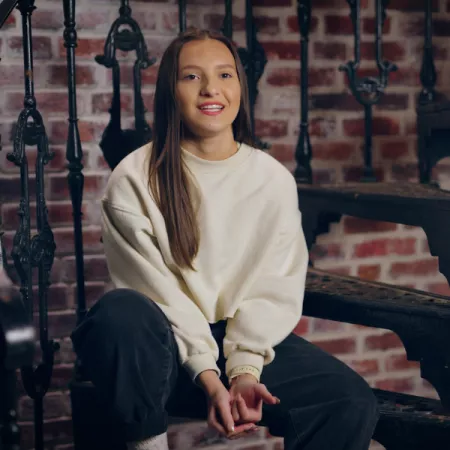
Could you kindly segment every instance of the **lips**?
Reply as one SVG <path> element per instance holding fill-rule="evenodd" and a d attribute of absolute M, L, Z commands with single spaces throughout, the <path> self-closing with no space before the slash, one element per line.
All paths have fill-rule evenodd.
<path fill-rule="evenodd" d="M 212 116 L 220 114 L 223 110 L 224 109 L 224 105 L 220 103 L 214 102 L 207 102 L 209 103 L 204 103 L 197 107 L 203 114 L 207 115 Z"/>

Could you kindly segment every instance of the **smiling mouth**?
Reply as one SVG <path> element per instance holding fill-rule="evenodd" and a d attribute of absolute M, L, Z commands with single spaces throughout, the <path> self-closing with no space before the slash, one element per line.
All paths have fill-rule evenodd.
<path fill-rule="evenodd" d="M 217 115 L 221 113 L 224 109 L 224 106 L 220 105 L 206 105 L 198 108 L 202 114 L 209 115 L 209 116 L 213 115 Z"/>

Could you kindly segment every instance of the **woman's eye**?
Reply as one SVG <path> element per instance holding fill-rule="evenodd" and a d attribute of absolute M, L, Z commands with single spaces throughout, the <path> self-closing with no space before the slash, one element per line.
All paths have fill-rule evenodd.
<path fill-rule="evenodd" d="M 226 78 L 230 78 L 233 76 L 229 73 L 224 73 L 223 72 L 222 77 Z"/>
<path fill-rule="evenodd" d="M 185 79 L 191 80 L 195 79 L 196 75 L 194 74 L 189 74 L 183 77 Z"/>

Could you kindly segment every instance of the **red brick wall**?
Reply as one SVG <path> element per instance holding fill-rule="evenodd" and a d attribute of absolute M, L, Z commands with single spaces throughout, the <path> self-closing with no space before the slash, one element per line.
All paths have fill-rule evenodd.
<path fill-rule="evenodd" d="M 75 278 L 71 210 L 66 178 L 65 144 L 67 129 L 67 96 L 61 1 L 42 0 L 33 16 L 36 96 L 39 110 L 43 113 L 51 147 L 56 156 L 47 169 L 46 190 L 51 224 L 54 230 L 57 248 L 50 293 L 50 334 L 62 343 L 57 356 L 52 388 L 45 401 L 46 416 L 50 421 L 46 428 L 47 448 L 69 448 L 70 404 L 67 395 L 67 382 L 72 370 L 73 356 L 68 336 L 75 323 Z M 314 154 L 313 167 L 317 181 L 354 181 L 360 174 L 363 127 L 363 112 L 350 95 L 344 75 L 337 67 L 353 57 L 353 42 L 347 2 L 343 0 L 315 0 L 310 49 L 310 74 L 311 138 Z M 94 56 L 102 52 L 105 36 L 117 12 L 119 2 L 78 0 L 77 17 L 79 36 L 77 60 L 79 124 L 85 158 L 84 235 L 86 262 L 86 287 L 90 305 L 108 288 L 108 276 L 100 242 L 98 200 L 109 174 L 98 146 L 102 132 L 108 120 L 111 85 L 111 73 L 94 62 Z M 420 89 L 419 74 L 422 54 L 422 0 L 392 0 L 384 36 L 384 57 L 398 64 L 400 70 L 391 76 L 389 86 L 381 103 L 374 111 L 374 161 L 378 174 L 385 181 L 417 180 L 415 119 L 414 102 Z M 373 280 L 379 280 L 448 294 L 447 284 L 438 272 L 437 261 L 429 255 L 425 236 L 422 230 L 395 224 L 377 223 L 346 217 L 339 224 L 333 225 L 329 234 L 320 237 L 312 255 L 317 266 Z M 271 153 L 291 169 L 295 166 L 293 158 L 299 123 L 299 40 L 295 0 L 255 0 L 255 13 L 260 27 L 259 38 L 266 50 L 269 61 L 259 87 L 260 91 L 256 112 L 258 135 L 272 144 Z M 406 361 L 402 345 L 392 332 L 308 318 L 303 318 L 297 331 L 341 358 L 362 374 L 373 386 L 428 395 L 435 394 L 420 378 L 417 365 Z M 5 159 L 11 148 L 12 128 L 23 102 L 21 27 L 19 14 L 14 14 L 2 30 L 0 37 L 0 128 L 4 150 L 0 155 L 0 198 L 8 250 L 17 224 L 16 210 L 19 192 L 18 170 Z M 131 5 L 147 39 L 150 55 L 159 57 L 178 29 L 178 13 L 175 1 L 130 1 Z M 435 43 L 439 90 L 445 91 L 450 71 L 447 61 L 450 48 L 450 1 L 434 1 L 436 33 Z M 373 73 L 374 0 L 362 0 L 362 74 Z M 222 23 L 217 2 L 212 0 L 189 1 L 188 24 L 217 27 Z M 201 436 L 203 424 L 171 429 L 173 448 L 194 448 Z M 233 449 L 276 450 L 281 448 L 279 441 L 265 440 L 263 431 L 257 437 L 232 443 Z M 123 126 L 130 126 L 132 109 L 131 58 L 127 70 L 123 77 Z M 144 72 L 144 99 L 152 121 L 152 101 L 157 65 Z M 244 1 L 235 1 L 235 40 L 244 45 Z M 32 421 L 31 401 L 24 396 L 19 403 L 23 421 Z M 446 176 L 445 164 L 441 163 L 436 173 L 445 184 Z M 25 425 L 25 442 L 31 442 L 31 425 Z M 34 163 L 35 149 L 28 151 L 31 168 Z"/>

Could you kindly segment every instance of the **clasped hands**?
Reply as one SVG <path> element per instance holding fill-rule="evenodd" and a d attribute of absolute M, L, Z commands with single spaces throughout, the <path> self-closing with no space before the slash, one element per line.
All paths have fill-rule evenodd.
<path fill-rule="evenodd" d="M 208 396 L 208 423 L 210 427 L 216 430 L 222 435 L 230 439 L 235 439 L 258 429 L 257 424 L 262 418 L 262 409 L 263 403 L 274 405 L 280 403 L 280 400 L 269 392 L 265 385 L 260 383 L 251 375 L 244 374 L 233 379 L 229 390 L 222 384 Z"/>

